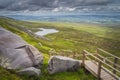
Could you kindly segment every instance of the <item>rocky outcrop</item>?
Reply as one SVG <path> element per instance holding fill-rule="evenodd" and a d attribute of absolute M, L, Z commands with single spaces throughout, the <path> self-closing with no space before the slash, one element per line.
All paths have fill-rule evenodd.
<path fill-rule="evenodd" d="M 80 62 L 77 60 L 71 58 L 60 56 L 52 56 L 49 62 L 48 66 L 48 70 L 50 74 L 53 74 L 59 72 L 70 71 L 74 71 L 78 70 L 80 66 Z"/>
<path fill-rule="evenodd" d="M 41 72 L 40 69 L 37 69 L 33 67 L 31 67 L 23 69 L 17 72 L 21 75 L 22 75 L 35 76 L 33 75 L 38 76 L 42 73 Z"/>
<path fill-rule="evenodd" d="M 34 47 L 28 44 L 19 36 L 7 30 L 4 30 L 6 29 L 0 27 L 0 65 L 5 68 L 10 69 L 21 69 L 28 68 L 34 66 L 40 67 L 42 65 L 43 61 L 43 57 L 41 52 L 40 52 Z"/>

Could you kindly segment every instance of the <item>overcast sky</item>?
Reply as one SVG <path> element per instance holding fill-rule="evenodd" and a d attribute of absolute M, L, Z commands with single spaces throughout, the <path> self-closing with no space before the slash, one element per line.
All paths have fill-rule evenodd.
<path fill-rule="evenodd" d="M 120 11 L 120 0 L 0 0 L 0 13 L 3 13 L 7 11 L 12 12 L 16 12 L 16 11 L 25 13 L 26 12 L 42 12 L 46 11 L 59 12 L 67 12 L 82 11 Z"/>

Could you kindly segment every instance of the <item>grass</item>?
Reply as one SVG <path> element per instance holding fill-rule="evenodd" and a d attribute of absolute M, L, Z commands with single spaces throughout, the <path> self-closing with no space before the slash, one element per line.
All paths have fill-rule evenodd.
<path fill-rule="evenodd" d="M 62 55 L 62 53 L 63 53 L 68 56 L 72 57 L 74 53 L 78 55 L 79 59 L 81 59 L 82 50 L 87 50 L 93 53 L 95 53 L 98 47 L 103 49 L 119 57 L 120 57 L 120 35 L 120 27 L 118 26 L 111 26 L 101 25 L 89 24 L 85 24 L 79 23 L 81 24 L 75 23 L 70 23 L 52 22 L 29 22 L 19 21 L 7 18 L 0 18 L 0 25 L 8 30 L 9 30 L 14 33 L 19 35 L 26 41 L 30 44 L 34 46 L 39 49 L 43 54 L 44 52 L 44 64 L 42 69 L 42 73 L 43 73 L 40 77 L 36 78 L 37 77 L 19 76 L 24 80 L 28 79 L 31 80 L 40 80 L 38 79 L 45 80 L 95 80 L 95 79 L 90 73 L 86 73 L 83 69 L 81 69 L 77 72 L 68 72 L 60 73 L 53 75 L 49 75 L 46 69 L 49 58 L 49 50 L 51 49 L 55 49 L 53 50 L 59 54 L 57 55 Z M 34 33 L 38 31 L 39 29 L 37 28 L 53 28 L 59 30 L 59 32 L 57 33 L 44 36 L 50 40 L 45 40 L 40 38 L 36 38 L 36 39 L 26 33 L 23 29 L 30 30 Z M 42 45 L 41 47 L 38 43 L 41 43 Z"/>
<path fill-rule="evenodd" d="M 21 78 L 14 73 L 16 72 L 10 72 L 1 67 L 0 68 L 0 80 L 21 80 Z M 12 73 L 12 74 L 11 75 L 11 73 Z"/>
<path fill-rule="evenodd" d="M 113 26 L 107 25 L 98 25 L 94 24 L 80 23 L 81 24 L 77 23 L 69 23 L 65 22 L 67 23 L 59 22 L 44 22 L 32 21 L 37 23 L 40 24 L 47 24 L 44 26 L 49 26 L 47 25 L 51 26 L 64 28 L 68 27 L 66 28 L 72 28 L 78 30 L 87 32 L 95 35 L 100 37 L 114 39 L 114 36 L 118 38 L 115 38 L 115 40 L 120 40 L 120 35 L 118 35 L 120 32 L 120 26 L 118 25 Z M 107 33 L 109 36 L 106 36 Z M 117 34 L 116 36 L 114 35 Z"/>
<path fill-rule="evenodd" d="M 12 19 L 6 18 L 0 18 L 0 25 L 4 28 L 14 33 L 19 35 L 26 41 L 30 44 L 34 46 L 40 50 L 38 51 L 41 51 L 44 55 L 44 64 L 41 70 L 42 70 L 42 75 L 38 77 L 29 77 L 25 75 L 23 76 L 18 75 L 14 72 L 13 71 L 11 72 L 6 70 L 2 68 L 0 70 L 1 74 L 5 74 L 4 75 L 0 75 L 0 80 L 29 80 L 27 79 L 32 80 L 96 80 L 96 78 L 88 72 L 86 72 L 82 69 L 78 70 L 80 71 L 74 72 L 65 72 L 52 75 L 48 74 L 47 70 L 45 69 L 47 69 L 47 65 L 49 58 L 49 57 L 48 53 L 50 49 L 54 49 L 58 52 L 61 52 L 69 49 L 74 51 L 74 50 L 76 47 L 78 50 L 75 50 L 76 51 L 77 51 L 79 55 L 80 53 L 79 54 L 79 46 L 76 46 L 78 45 L 74 43 L 74 40 L 79 40 L 79 36 L 77 39 L 74 35 L 77 35 L 74 33 L 78 32 L 79 34 L 79 31 L 67 27 L 62 29 L 62 27 L 57 27 L 50 25 L 45 24 L 33 23 L 18 21 Z M 27 34 L 27 33 L 21 30 L 21 27 L 23 27 L 27 29 L 27 30 L 32 28 L 32 26 L 36 26 L 36 28 L 40 27 L 37 25 L 41 25 L 42 28 L 43 25 L 47 25 L 46 28 L 55 28 L 61 31 L 59 32 L 61 33 L 50 35 L 45 36 L 51 39 L 50 41 L 49 41 L 41 39 L 37 39 L 33 38 L 34 37 Z M 72 32 L 71 37 L 67 35 Z M 41 47 L 38 43 L 40 42 L 42 45 Z M 65 39 L 69 39 L 70 41 L 65 40 Z M 81 44 L 84 45 L 83 41 Z M 69 30 L 71 32 L 66 32 Z M 60 37 L 55 37 L 58 36 Z M 80 33 L 82 33 L 81 31 Z M 84 34 L 86 34 L 85 32 Z M 60 36 L 61 35 L 63 36 Z M 84 49 L 84 46 L 83 47 Z"/>

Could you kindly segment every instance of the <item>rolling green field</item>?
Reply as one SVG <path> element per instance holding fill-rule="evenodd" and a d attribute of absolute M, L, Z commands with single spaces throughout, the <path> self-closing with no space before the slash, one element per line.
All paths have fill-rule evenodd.
<path fill-rule="evenodd" d="M 1 16 L 0 21 L 0 25 L 10 31 L 19 35 L 26 41 L 30 44 L 34 45 L 37 48 L 44 54 L 44 64 L 42 70 L 42 74 L 39 78 L 35 77 L 21 76 L 16 75 L 16 73 L 12 71 L 13 75 L 10 74 L 10 72 L 7 72 L 7 74 L 0 76 L 1 77 L 5 77 L 3 76 L 8 75 L 14 78 L 15 78 L 15 80 L 22 80 L 20 79 L 27 80 L 68 80 L 96 80 L 90 73 L 86 72 L 82 69 L 81 69 L 77 72 L 68 72 L 60 73 L 53 75 L 49 75 L 46 69 L 48 60 L 49 60 L 49 52 L 51 49 L 58 55 L 63 55 L 63 54 L 70 57 L 74 55 L 75 54 L 77 55 L 76 59 L 81 59 L 82 56 L 81 55 L 83 50 L 87 50 L 93 53 L 95 53 L 98 47 L 103 49 L 111 53 L 120 57 L 120 27 L 119 25 L 115 26 L 98 25 L 92 24 L 73 23 L 69 23 L 53 22 L 36 22 L 38 21 L 31 22 L 19 21 L 7 18 L 2 18 Z M 59 32 L 54 34 L 50 34 L 45 36 L 48 40 L 41 38 L 35 38 L 35 37 L 34 33 L 40 30 L 37 28 L 50 28 L 59 30 Z M 14 79 L 6 78 L 1 79 L 3 80 L 8 80 L 6 79 L 12 80 Z M 1 71 L 5 69 L 3 69 L 1 68 L 0 72 L 3 73 L 5 73 Z M 33 31 L 29 33 L 29 30 Z"/>

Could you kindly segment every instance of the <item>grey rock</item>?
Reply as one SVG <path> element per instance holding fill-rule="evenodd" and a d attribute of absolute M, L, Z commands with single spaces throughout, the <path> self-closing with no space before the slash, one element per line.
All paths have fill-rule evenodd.
<path fill-rule="evenodd" d="M 75 71 L 79 69 L 80 67 L 80 62 L 77 60 L 71 58 L 60 56 L 52 56 L 50 60 L 49 59 L 48 70 L 50 74 L 53 74 L 58 72 L 71 71 Z"/>
<path fill-rule="evenodd" d="M 25 42 L 21 37 L 7 30 L 4 30 L 6 29 L 0 27 L 0 65 L 8 69 L 20 69 L 27 68 L 33 66 L 38 66 L 40 67 L 42 65 L 43 61 L 43 57 L 41 52 L 40 52 L 34 47 Z"/>
<path fill-rule="evenodd" d="M 36 76 L 39 76 L 41 73 L 40 69 L 37 69 L 33 67 L 31 67 L 23 69 L 17 72 L 21 75 Z"/>
<path fill-rule="evenodd" d="M 21 37 L 15 34 L 14 34 L 11 32 L 2 28 L 0 28 L 0 45 L 4 47 L 5 48 L 13 48 L 13 49 L 18 47 L 23 46 L 27 44 Z"/>

